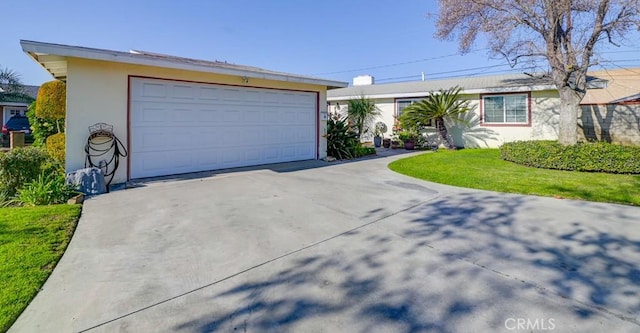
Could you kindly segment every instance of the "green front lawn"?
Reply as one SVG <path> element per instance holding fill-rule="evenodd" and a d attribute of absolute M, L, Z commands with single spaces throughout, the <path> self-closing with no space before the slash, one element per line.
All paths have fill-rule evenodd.
<path fill-rule="evenodd" d="M 494 191 L 595 201 L 618 203 L 630 205 L 640 205 L 640 175 L 627 175 L 553 170 L 532 168 L 501 160 L 499 150 L 495 149 L 466 149 L 455 151 L 439 151 L 435 153 L 428 153 L 395 161 L 389 165 L 390 169 L 403 174 L 434 182 L 463 187 L 481 189 Z"/>
<path fill-rule="evenodd" d="M 0 332 L 6 331 L 37 293 L 50 274 L 65 250 L 71 238 L 80 214 L 81 207 L 77 205 L 54 205 L 50 206 L 0 208 Z"/>

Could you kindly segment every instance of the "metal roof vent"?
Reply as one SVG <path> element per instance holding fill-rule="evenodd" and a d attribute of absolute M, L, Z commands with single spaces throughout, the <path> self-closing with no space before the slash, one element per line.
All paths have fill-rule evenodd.
<path fill-rule="evenodd" d="M 373 76 L 369 75 L 360 75 L 353 78 L 353 86 L 358 86 L 373 85 L 375 80 Z"/>

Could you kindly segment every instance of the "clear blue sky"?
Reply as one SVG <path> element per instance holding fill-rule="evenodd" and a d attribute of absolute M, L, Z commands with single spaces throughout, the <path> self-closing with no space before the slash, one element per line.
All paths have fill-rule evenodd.
<path fill-rule="evenodd" d="M 491 74 L 510 69 L 506 66 L 437 74 L 450 71 L 506 64 L 504 60 L 490 60 L 483 44 L 477 44 L 478 51 L 465 55 L 457 55 L 457 43 L 434 40 L 435 20 L 427 18 L 427 13 L 437 13 L 437 0 L 410 1 L 396 0 L 329 0 L 321 1 L 299 0 L 167 1 L 163 0 L 145 1 L 126 0 L 98 1 L 71 0 L 57 1 L 21 0 L 1 4 L 3 21 L 0 36 L 0 66 L 9 68 L 21 74 L 23 83 L 38 85 L 53 78 L 21 51 L 19 40 L 23 39 L 125 51 L 135 49 L 201 59 L 217 60 L 281 71 L 347 81 L 358 74 L 373 74 L 379 83 L 401 80 L 417 80 L 423 71 L 430 77 L 477 74 Z M 640 67 L 640 34 L 633 34 L 622 48 L 606 48 L 603 56 L 615 62 L 609 66 Z"/>

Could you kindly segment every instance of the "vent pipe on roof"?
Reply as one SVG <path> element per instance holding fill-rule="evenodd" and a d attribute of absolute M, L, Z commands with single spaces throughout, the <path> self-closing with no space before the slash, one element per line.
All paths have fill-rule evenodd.
<path fill-rule="evenodd" d="M 375 80 L 373 76 L 369 75 L 361 75 L 353 78 L 353 86 L 358 86 L 373 85 Z"/>
<path fill-rule="evenodd" d="M 421 72 L 421 80 L 424 81 L 425 81 L 425 72 L 423 72 L 425 71 Z"/>

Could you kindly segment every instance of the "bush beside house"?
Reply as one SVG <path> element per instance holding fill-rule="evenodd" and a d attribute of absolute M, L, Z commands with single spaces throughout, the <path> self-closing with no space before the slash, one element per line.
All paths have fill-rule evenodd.
<path fill-rule="evenodd" d="M 359 139 L 359 134 L 350 126 L 346 117 L 342 118 L 332 117 L 327 121 L 327 133 L 325 136 L 327 140 L 327 155 L 339 159 L 350 159 L 360 157 L 367 155 L 375 154 L 375 148 L 362 146 Z"/>
<path fill-rule="evenodd" d="M 15 205 L 45 205 L 63 203 L 77 193 L 75 189 L 65 184 L 65 175 L 64 170 L 60 163 L 47 154 L 43 149 L 35 147 L 17 148 L 5 154 L 0 154 L 0 206 Z"/>
<path fill-rule="evenodd" d="M 31 128 L 34 141 L 32 145 L 38 147 L 44 146 L 48 137 L 58 132 L 56 124 L 56 120 L 51 118 L 41 118 L 36 115 L 36 102 L 33 102 L 28 108 L 27 114 Z"/>

